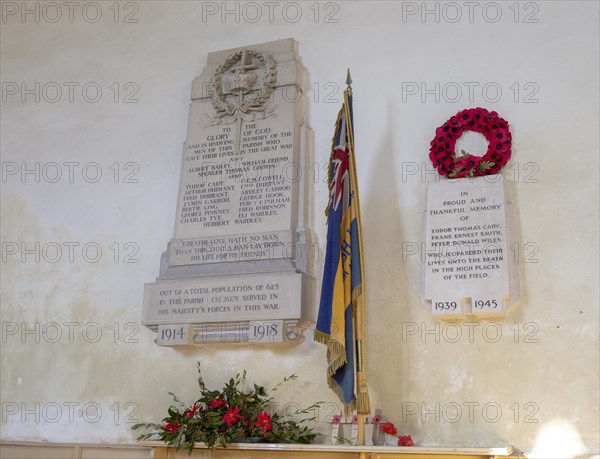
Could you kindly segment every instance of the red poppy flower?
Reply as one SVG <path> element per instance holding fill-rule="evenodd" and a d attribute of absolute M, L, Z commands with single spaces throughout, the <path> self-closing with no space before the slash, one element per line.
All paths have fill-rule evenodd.
<path fill-rule="evenodd" d="M 383 432 L 390 435 L 394 435 L 397 433 L 397 429 L 395 428 L 393 423 L 389 422 L 385 422 L 387 423 L 382 424 L 380 428 Z"/>
<path fill-rule="evenodd" d="M 494 151 L 498 153 L 502 153 L 506 151 L 510 148 L 510 141 L 509 143 L 501 142 L 496 142 L 494 146 Z"/>
<path fill-rule="evenodd" d="M 441 153 L 438 153 L 430 152 L 429 157 L 432 162 L 435 163 L 437 162 L 437 159 L 443 160 L 443 157 L 444 159 L 446 155 L 445 152 Z"/>
<path fill-rule="evenodd" d="M 266 432 L 271 431 L 272 427 L 272 422 L 271 422 L 269 414 L 267 412 L 257 413 L 257 419 L 258 419 L 255 424 L 257 426 L 263 429 L 261 430 L 264 436 Z"/>
<path fill-rule="evenodd" d="M 509 133 L 505 130 L 499 129 L 495 129 L 491 134 L 492 139 L 497 142 L 504 142 L 508 137 Z"/>
<path fill-rule="evenodd" d="M 433 140 L 442 145 L 446 142 L 451 138 L 451 134 L 445 132 L 441 129 L 439 127 L 436 131 L 436 136 Z"/>
<path fill-rule="evenodd" d="M 414 446 L 414 443 L 410 435 L 402 435 L 398 436 L 398 446 Z"/>
<path fill-rule="evenodd" d="M 226 423 L 229 428 L 232 424 L 238 423 L 237 422 L 242 418 L 239 414 L 240 410 L 240 408 L 233 408 L 231 406 L 221 420 Z"/>
<path fill-rule="evenodd" d="M 198 402 L 194 403 L 193 407 L 183 412 L 184 416 L 186 416 L 190 419 L 192 419 L 199 408 L 199 404 L 197 403 Z"/>
<path fill-rule="evenodd" d="M 210 402 L 210 406 L 211 410 L 215 410 L 218 409 L 218 408 L 226 405 L 226 402 L 219 397 L 217 397 Z"/>
<path fill-rule="evenodd" d="M 445 144 L 436 140 L 432 145 L 430 149 L 430 156 L 432 155 L 435 157 L 442 156 L 446 154 L 446 150 Z"/>
<path fill-rule="evenodd" d="M 474 121 L 474 116 L 476 112 L 476 108 L 475 110 L 471 109 L 467 109 L 462 111 L 458 113 L 456 118 L 458 122 L 459 125 L 463 126 L 468 125 L 469 122 Z"/>
<path fill-rule="evenodd" d="M 178 434 L 177 433 L 181 427 L 180 424 L 174 424 L 168 423 L 164 426 L 164 430 L 169 431 L 174 434 Z"/>
<path fill-rule="evenodd" d="M 463 170 L 467 168 L 467 158 L 465 157 L 461 157 L 455 160 L 455 169 L 463 169 Z"/>
<path fill-rule="evenodd" d="M 457 159 L 455 162 L 455 167 L 460 168 L 467 171 L 467 173 L 472 169 L 477 170 L 482 159 L 481 157 L 471 156 L 473 155 L 468 155 Z"/>

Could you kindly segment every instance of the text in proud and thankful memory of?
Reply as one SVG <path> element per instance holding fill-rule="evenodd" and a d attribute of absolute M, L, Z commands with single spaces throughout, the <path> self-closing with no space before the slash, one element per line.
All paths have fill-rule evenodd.
<path fill-rule="evenodd" d="M 485 176 L 477 179 L 460 179 L 456 181 L 430 186 L 428 192 L 428 206 L 426 211 L 424 263 L 425 297 L 432 301 L 432 309 L 434 313 L 449 314 L 461 312 L 460 302 L 470 297 L 472 310 L 478 312 L 501 310 L 501 297 L 508 291 L 507 256 L 507 239 L 506 234 L 507 216 L 502 183 L 485 183 Z"/>

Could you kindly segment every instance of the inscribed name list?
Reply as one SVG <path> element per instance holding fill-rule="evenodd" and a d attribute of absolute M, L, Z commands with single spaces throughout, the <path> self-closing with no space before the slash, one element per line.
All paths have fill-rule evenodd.
<path fill-rule="evenodd" d="M 224 125 L 198 127 L 213 110 L 209 101 L 195 101 L 191 107 L 188 139 L 184 147 L 180 187 L 176 217 L 175 234 L 176 239 L 290 229 L 294 186 L 298 180 L 299 166 L 294 161 L 294 114 L 290 103 L 278 107 L 277 117 Z"/>
<path fill-rule="evenodd" d="M 429 184 L 425 220 L 424 281 L 424 301 L 431 301 L 432 312 L 440 314 L 456 314 L 484 312 L 500 312 L 504 310 L 504 300 L 510 292 L 509 286 L 507 232 L 507 225 L 512 224 L 512 219 L 507 221 L 507 210 L 502 179 L 491 181 L 486 176 L 472 179 L 461 179 Z"/>

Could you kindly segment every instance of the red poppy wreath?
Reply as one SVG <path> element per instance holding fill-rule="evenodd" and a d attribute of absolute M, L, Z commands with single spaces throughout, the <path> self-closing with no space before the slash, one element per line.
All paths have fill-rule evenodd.
<path fill-rule="evenodd" d="M 512 137 L 509 131 L 509 124 L 494 111 L 490 112 L 483 108 L 471 108 L 459 112 L 441 126 L 436 129 L 436 136 L 430 143 L 430 159 L 440 175 L 450 178 L 456 178 L 492 175 L 498 173 L 511 157 L 511 143 Z M 489 144 L 486 154 L 480 157 L 462 151 L 460 157 L 456 157 L 455 150 L 456 141 L 460 138 L 464 131 L 472 131 L 481 133 L 487 140 Z"/>

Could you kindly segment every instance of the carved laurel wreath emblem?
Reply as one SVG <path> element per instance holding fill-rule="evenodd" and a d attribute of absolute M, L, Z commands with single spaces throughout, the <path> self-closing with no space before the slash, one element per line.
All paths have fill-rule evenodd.
<path fill-rule="evenodd" d="M 276 64 L 268 53 L 256 50 L 247 49 L 237 51 L 228 56 L 222 64 L 216 69 L 213 79 L 214 90 L 212 100 L 213 105 L 219 116 L 232 115 L 238 110 L 243 113 L 260 110 L 266 103 L 269 99 L 275 86 L 277 75 L 277 69 Z M 258 95 L 253 98 L 243 99 L 234 103 L 228 102 L 223 93 L 222 81 L 223 77 L 236 63 L 241 61 L 244 51 L 249 55 L 259 60 L 265 68 L 262 78 L 258 84 L 259 90 Z"/>

